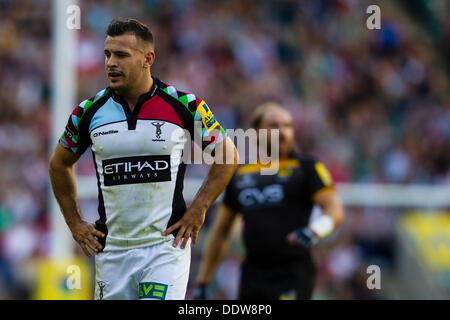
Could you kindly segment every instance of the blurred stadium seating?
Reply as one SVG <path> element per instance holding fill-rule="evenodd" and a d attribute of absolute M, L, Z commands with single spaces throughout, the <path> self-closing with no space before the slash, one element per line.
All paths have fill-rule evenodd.
<path fill-rule="evenodd" d="M 104 30 L 113 17 L 133 17 L 148 23 L 156 39 L 156 61 L 151 73 L 182 90 L 194 92 L 208 102 L 224 128 L 248 128 L 250 114 L 259 103 L 274 99 L 286 106 L 294 116 L 298 150 L 316 155 L 327 165 L 336 182 L 420 184 L 450 184 L 450 98 L 449 94 L 450 50 L 450 2 L 445 0 L 385 1 L 320 0 L 239 1 L 176 0 L 114 1 L 79 0 L 82 16 L 78 50 L 78 102 L 86 99 L 104 87 L 106 82 L 103 61 Z M 0 176 L 0 299 L 27 299 L 33 297 L 33 265 L 37 258 L 48 255 L 49 223 L 47 202 L 49 185 L 47 170 L 49 142 L 51 79 L 51 0 L 0 0 Z M 362 299 L 415 298 L 418 286 L 404 287 L 401 273 L 407 249 L 416 252 L 412 238 L 424 236 L 420 225 L 426 223 L 419 219 L 402 220 L 405 209 L 355 206 L 347 208 L 347 220 L 339 232 L 318 247 L 315 254 L 319 269 L 316 299 Z M 227 260 L 222 264 L 213 285 L 215 298 L 235 298 L 237 283 L 226 279 L 237 279 L 242 249 L 236 236 Z M 445 275 L 430 284 L 434 298 L 450 297 L 450 266 L 448 257 L 439 269 Z M 366 289 L 366 266 L 373 263 L 383 266 L 384 290 L 373 292 Z M 382 15 L 382 30 L 368 30 L 365 25 L 366 9 L 369 4 L 379 4 Z M 79 175 L 95 175 L 90 154 L 85 154 L 76 168 Z M 205 166 L 189 166 L 187 178 L 202 178 L 205 174 Z M 96 204 L 84 199 L 82 205 L 88 219 L 94 220 Z M 193 253 L 192 273 L 197 270 L 202 242 Z M 445 256 L 450 251 L 450 236 L 440 238 Z M 202 232 L 202 240 L 215 213 L 212 207 Z M 417 266 L 408 275 L 424 270 L 424 283 L 429 277 L 427 267 Z M 444 291 L 432 289 L 444 283 Z"/>

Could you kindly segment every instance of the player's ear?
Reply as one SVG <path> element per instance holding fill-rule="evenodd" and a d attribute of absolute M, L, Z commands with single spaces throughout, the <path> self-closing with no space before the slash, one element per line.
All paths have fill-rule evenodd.
<path fill-rule="evenodd" d="M 144 66 L 142 67 L 146 68 L 150 68 L 153 64 L 155 59 L 155 55 L 154 51 L 150 50 L 148 50 L 145 54 L 145 59 Z"/>

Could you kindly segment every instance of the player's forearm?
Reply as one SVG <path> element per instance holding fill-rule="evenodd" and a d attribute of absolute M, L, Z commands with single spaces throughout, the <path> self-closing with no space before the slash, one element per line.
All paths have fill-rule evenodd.
<path fill-rule="evenodd" d="M 322 211 L 322 215 L 311 221 L 309 229 L 313 231 L 316 237 L 319 239 L 326 237 L 329 235 L 340 225 L 344 218 L 344 211 L 343 207 L 335 193 L 327 193 L 329 194 L 324 194 L 317 200 L 317 204 L 318 204 Z"/>
<path fill-rule="evenodd" d="M 76 195 L 76 183 L 72 167 L 68 167 L 54 161 L 50 161 L 49 172 L 53 192 L 64 216 L 66 222 L 69 227 L 82 220 L 81 212 L 79 206 Z"/>
<path fill-rule="evenodd" d="M 342 222 L 344 218 L 344 210 L 342 205 L 338 199 L 337 197 L 333 197 L 324 205 L 321 206 L 322 213 L 327 216 L 330 217 L 333 222 L 334 228 L 338 227 Z"/>
<path fill-rule="evenodd" d="M 201 188 L 199 190 L 192 204 L 194 206 L 198 206 L 206 210 L 216 199 L 224 189 L 231 178 L 236 168 L 236 165 L 232 165 L 224 164 L 221 165 L 217 164 L 213 164 L 211 167 L 207 177 Z"/>
<path fill-rule="evenodd" d="M 208 174 L 205 181 L 194 199 L 192 205 L 197 206 L 205 210 L 211 205 L 222 192 L 228 183 L 237 167 L 238 161 L 238 155 L 237 151 L 232 142 L 229 139 L 224 146 L 228 154 L 232 154 L 232 163 L 227 163 L 227 161 L 221 161 L 223 164 L 216 163 L 212 164 Z"/>

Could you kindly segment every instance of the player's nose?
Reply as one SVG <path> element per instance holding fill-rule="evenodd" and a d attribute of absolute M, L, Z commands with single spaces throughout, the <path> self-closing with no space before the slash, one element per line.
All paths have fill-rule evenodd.
<path fill-rule="evenodd" d="M 107 58 L 109 59 L 106 59 L 105 63 L 108 71 L 111 71 L 112 69 L 117 67 L 118 66 L 117 64 L 117 60 L 115 58 L 111 57 Z"/>

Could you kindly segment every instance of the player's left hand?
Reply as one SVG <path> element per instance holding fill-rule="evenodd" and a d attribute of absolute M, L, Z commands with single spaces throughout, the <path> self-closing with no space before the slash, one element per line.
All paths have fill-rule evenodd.
<path fill-rule="evenodd" d="M 287 237 L 287 241 L 292 245 L 299 245 L 305 248 L 309 248 L 318 242 L 319 238 L 318 237 L 310 228 L 306 227 L 292 231 L 294 232 L 289 233 Z"/>
<path fill-rule="evenodd" d="M 175 239 L 173 243 L 173 247 L 177 247 L 182 237 L 183 241 L 181 244 L 181 249 L 184 249 L 190 236 L 192 239 L 192 245 L 195 245 L 197 241 L 199 231 L 204 222 L 206 210 L 201 209 L 191 205 L 187 210 L 183 217 L 177 222 L 168 228 L 163 232 L 163 236 L 167 236 L 176 229 L 180 228 Z"/>

